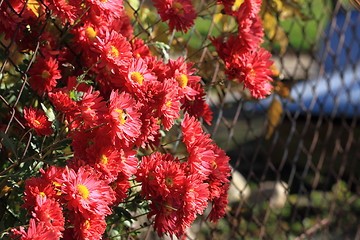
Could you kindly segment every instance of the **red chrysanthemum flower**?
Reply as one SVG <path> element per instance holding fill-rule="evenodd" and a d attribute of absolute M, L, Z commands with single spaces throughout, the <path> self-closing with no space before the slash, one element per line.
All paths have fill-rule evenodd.
<path fill-rule="evenodd" d="M 118 174 L 121 170 L 121 156 L 119 152 L 115 148 L 112 144 L 110 145 L 100 145 L 99 143 L 93 145 L 88 151 L 90 155 L 89 158 L 91 162 L 91 166 L 101 174 L 99 178 L 109 183 L 115 180 Z"/>
<path fill-rule="evenodd" d="M 100 67 L 104 67 L 106 66 L 111 70 L 119 68 L 126 69 L 130 62 L 132 58 L 131 47 L 129 43 L 124 36 L 115 31 L 113 31 L 104 33 L 104 39 L 98 38 L 97 46 L 100 51 L 100 57 L 101 61 L 100 63 Z"/>
<path fill-rule="evenodd" d="M 61 196 L 61 187 L 60 189 L 61 184 L 55 180 L 58 176 L 62 175 L 63 170 L 52 166 L 47 169 L 46 173 L 42 168 L 40 171 L 42 175 L 41 177 L 26 179 L 25 184 L 25 188 L 24 195 L 23 199 L 24 203 L 21 207 L 26 209 L 31 210 L 37 205 L 37 200 L 38 196 L 45 197 L 49 199 L 59 199 Z"/>
<path fill-rule="evenodd" d="M 169 68 L 167 72 L 167 77 L 170 78 L 174 78 L 177 82 L 179 92 L 179 96 L 184 97 L 190 100 L 193 100 L 195 95 L 199 93 L 197 91 L 193 89 L 193 86 L 196 86 L 198 82 L 199 83 L 201 78 L 198 76 L 194 76 L 195 71 L 197 71 L 193 68 L 193 63 L 185 63 L 185 58 L 179 58 L 175 61 L 174 61 L 170 59 L 168 64 L 167 64 Z"/>
<path fill-rule="evenodd" d="M 203 179 L 206 179 L 210 174 L 212 170 L 212 165 L 215 160 L 214 152 L 213 149 L 213 145 L 211 144 L 211 140 L 208 135 L 201 135 L 195 142 L 191 147 L 187 145 L 187 150 L 189 153 L 188 161 L 190 168 L 191 173 L 196 173 L 203 177 Z"/>
<path fill-rule="evenodd" d="M 235 2 L 235 0 L 218 0 L 216 1 L 224 6 L 224 11 L 225 13 L 230 15 L 232 14 L 232 10 L 231 9 Z"/>
<path fill-rule="evenodd" d="M 29 227 L 26 232 L 23 227 L 20 227 L 20 230 L 15 229 L 11 229 L 11 232 L 16 236 L 21 236 L 19 240 L 42 240 L 49 239 L 55 240 L 60 239 L 59 233 L 56 230 L 47 228 L 44 222 L 40 222 L 36 223 L 34 219 L 30 219 Z"/>
<path fill-rule="evenodd" d="M 136 180 L 142 183 L 142 194 L 148 198 L 153 199 L 157 197 L 165 197 L 176 194 L 180 193 L 183 189 L 184 184 L 185 180 L 185 174 L 178 161 L 175 161 L 173 156 L 169 154 L 163 155 L 156 151 L 154 155 L 148 156 L 143 157 L 136 175 L 137 176 Z"/>
<path fill-rule="evenodd" d="M 77 172 L 73 170 L 66 169 L 62 176 L 59 180 L 62 184 L 62 190 L 64 197 L 68 202 L 67 208 L 81 214 L 86 218 L 92 214 L 103 215 L 103 216 L 111 214 L 111 210 L 109 207 L 115 199 L 114 193 L 110 187 L 102 180 L 98 179 L 98 174 L 91 168 L 80 167 Z"/>
<path fill-rule="evenodd" d="M 228 156 L 226 156 L 225 152 L 215 144 L 213 144 L 213 147 L 215 158 L 214 162 L 212 163 L 213 169 L 211 175 L 208 177 L 211 179 L 216 179 L 224 183 L 229 181 L 228 179 L 230 175 L 231 171 L 231 169 L 229 163 L 230 160 Z"/>
<path fill-rule="evenodd" d="M 209 183 L 209 194 L 210 192 L 209 198 L 212 200 L 220 197 L 221 194 L 228 194 L 223 192 L 222 188 L 224 184 L 229 182 L 229 178 L 231 170 L 229 164 L 229 157 L 227 157 L 224 151 L 214 144 L 213 145 L 214 149 L 214 153 L 215 159 L 212 163 L 212 170 L 207 182 Z"/>
<path fill-rule="evenodd" d="M 141 110 L 142 114 L 140 120 L 142 121 L 142 125 L 140 130 L 140 134 L 136 141 L 136 145 L 141 147 L 145 149 L 149 147 L 153 149 L 154 149 L 159 146 L 161 134 L 160 133 L 160 127 L 158 123 L 158 121 L 153 115 L 153 113 L 144 107 L 143 106 Z"/>
<path fill-rule="evenodd" d="M 104 114 L 106 113 L 106 109 L 105 107 L 106 103 L 100 95 L 99 91 L 92 92 L 92 87 L 90 87 L 88 91 L 84 93 L 81 100 L 77 102 L 79 112 L 74 115 L 80 118 L 76 121 L 83 121 L 84 123 L 85 128 L 89 128 L 94 127 L 103 123 L 104 119 Z"/>
<path fill-rule="evenodd" d="M 74 227 L 74 231 L 75 239 L 84 240 L 95 240 L 102 239 L 102 236 L 105 231 L 107 225 L 105 220 L 105 216 L 103 215 L 91 215 L 90 217 L 86 218 L 85 218 L 80 215 L 75 215 Z"/>
<path fill-rule="evenodd" d="M 138 159 L 136 157 L 137 152 L 133 150 L 130 148 L 126 149 L 122 149 L 120 150 L 121 160 L 120 164 L 121 166 L 121 172 L 126 176 L 129 178 L 134 174 L 137 172 L 138 163 Z"/>
<path fill-rule="evenodd" d="M 58 64 L 57 60 L 50 57 L 45 58 L 45 59 L 40 56 L 37 58 L 37 62 L 33 64 L 28 73 L 30 77 L 29 80 L 30 83 L 32 88 L 40 95 L 41 95 L 46 91 L 50 92 L 56 86 L 57 82 L 56 80 L 61 78 L 60 70 L 58 68 Z"/>
<path fill-rule="evenodd" d="M 187 177 L 185 183 L 184 200 L 182 208 L 180 210 L 181 214 L 183 217 L 179 219 L 178 228 L 176 235 L 181 236 L 184 232 L 196 218 L 199 213 L 201 215 L 208 204 L 208 195 L 209 197 L 208 185 L 207 183 L 203 183 L 198 175 L 194 174 Z"/>
<path fill-rule="evenodd" d="M 180 107 L 186 111 L 189 115 L 198 118 L 202 117 L 206 122 L 207 124 L 211 125 L 212 116 L 212 112 L 209 107 L 209 105 L 205 100 L 206 93 L 204 93 L 204 89 L 202 88 L 200 84 L 194 84 L 196 85 L 192 87 L 193 90 L 197 92 L 197 93 L 193 98 L 193 99 L 186 98 L 182 98 L 181 100 L 182 106 Z"/>
<path fill-rule="evenodd" d="M 78 9 L 81 9 L 80 4 L 75 0 L 76 1 L 60 0 L 47 0 L 46 4 L 49 9 L 52 10 L 53 14 L 56 15 L 62 22 L 64 26 L 68 21 L 68 23 L 73 24 L 79 17 L 81 13 Z"/>
<path fill-rule="evenodd" d="M 144 59 L 146 62 L 147 68 L 157 77 L 157 81 L 162 82 L 167 78 L 166 73 L 166 67 L 163 63 L 162 59 L 158 59 L 156 56 L 152 56 Z"/>
<path fill-rule="evenodd" d="M 186 145 L 186 146 L 191 148 L 192 147 L 194 146 L 196 141 L 204 134 L 200 125 L 200 122 L 195 120 L 194 117 L 190 117 L 189 114 L 185 114 L 183 121 L 181 124 L 182 128 L 183 136 L 183 141 Z"/>
<path fill-rule="evenodd" d="M 128 39 L 132 39 L 133 37 L 133 32 L 134 30 L 131 24 L 131 20 L 124 8 L 123 8 L 121 12 L 121 16 L 118 18 L 113 18 L 107 27 L 106 25 L 105 28 L 107 28 L 110 30 L 114 30 L 118 32 Z"/>
<path fill-rule="evenodd" d="M 146 62 L 141 58 L 137 58 L 132 61 L 127 70 L 125 74 L 126 83 L 125 83 L 129 91 L 134 94 L 140 99 L 148 98 L 145 94 L 146 88 L 149 83 L 156 80 L 156 78 L 147 68 Z M 116 87 L 116 82 L 113 82 L 115 85 Z"/>
<path fill-rule="evenodd" d="M 46 135 L 47 136 L 51 135 L 53 133 L 53 129 L 51 128 L 52 122 L 49 121 L 47 116 L 46 116 L 45 112 L 40 109 L 32 108 L 31 106 L 28 110 L 28 108 L 24 107 L 24 117 L 28 123 L 26 123 L 26 126 L 33 128 L 36 132 L 38 136 Z"/>
<path fill-rule="evenodd" d="M 57 88 L 53 91 L 48 93 L 49 98 L 51 102 L 55 107 L 57 111 L 67 114 L 75 114 L 75 112 L 79 111 L 76 102 L 71 99 L 68 89 L 64 88 Z"/>
<path fill-rule="evenodd" d="M 248 17 L 252 18 L 256 17 L 258 13 L 259 13 L 261 8 L 262 0 L 244 0 L 241 7 L 246 8 L 246 12 L 248 16 Z"/>
<path fill-rule="evenodd" d="M 134 142 L 140 134 L 139 130 L 141 126 L 141 122 L 140 119 L 141 113 L 137 110 L 139 106 L 135 100 L 128 94 L 124 92 L 118 94 L 118 91 L 113 91 L 110 96 L 109 113 L 109 119 L 108 121 L 110 129 L 110 134 L 113 144 L 115 144 L 115 140 L 117 139 L 127 146 Z"/>
<path fill-rule="evenodd" d="M 182 31 L 186 33 L 189 28 L 194 25 L 194 19 L 197 17 L 191 0 L 153 0 L 154 4 L 158 11 L 163 22 L 169 20 L 169 28 L 172 32 L 174 28 L 178 31 Z"/>
<path fill-rule="evenodd" d="M 227 194 L 229 186 L 229 183 L 225 183 L 220 189 L 219 196 L 218 198 L 213 199 L 212 205 L 212 209 L 208 217 L 212 222 L 216 222 L 225 215 L 225 209 L 228 203 L 227 198 L 228 195 Z"/>
<path fill-rule="evenodd" d="M 127 193 L 130 186 L 129 178 L 123 173 L 119 173 L 115 182 L 112 183 L 112 187 L 116 194 L 116 198 L 115 205 L 116 205 L 121 202 L 128 196 Z"/>
<path fill-rule="evenodd" d="M 254 17 L 250 17 L 250 9 L 244 4 L 242 4 L 239 9 L 236 13 L 234 13 L 238 21 L 238 37 L 237 41 L 241 46 L 245 47 L 248 51 L 252 51 L 258 49 L 260 44 L 264 41 L 263 39 L 264 35 L 261 17 L 256 13 Z"/>
<path fill-rule="evenodd" d="M 92 46 L 96 40 L 96 39 L 100 32 L 101 33 L 98 27 L 95 25 L 89 22 L 86 22 L 85 24 L 78 27 L 73 30 L 72 32 L 75 36 L 74 41 L 75 39 L 75 45 L 79 47 L 82 50 L 86 50 L 86 47 Z"/>
<path fill-rule="evenodd" d="M 97 38 L 104 38 L 102 31 L 96 25 L 89 22 L 85 22 L 84 25 L 79 25 L 70 32 L 74 35 L 74 46 L 77 46 L 74 50 L 78 53 L 81 53 L 80 57 L 82 65 L 85 65 L 88 69 L 95 64 L 99 59 L 100 49 L 98 49 L 98 42 Z"/>
<path fill-rule="evenodd" d="M 211 142 L 210 136 L 203 133 L 199 122 L 193 117 L 189 118 L 186 113 L 182 124 L 183 136 L 184 136 L 183 140 L 186 145 L 187 149 L 189 153 L 188 161 L 191 173 L 200 175 L 204 181 L 211 173 L 213 168 L 213 164 L 215 160 L 214 147 Z"/>
<path fill-rule="evenodd" d="M 150 50 L 149 50 L 148 46 L 145 45 L 143 40 L 139 38 L 135 37 L 130 42 L 132 50 L 133 57 L 136 58 L 144 58 L 144 59 L 151 56 Z"/>
<path fill-rule="evenodd" d="M 62 208 L 61 208 L 59 203 L 52 198 L 47 198 L 46 196 L 42 197 L 43 196 L 37 196 L 37 200 L 36 198 L 37 203 L 32 213 L 32 216 L 38 221 L 44 222 L 45 226 L 49 228 L 54 230 L 59 233 L 59 237 L 61 237 L 61 231 L 64 231 L 64 227 L 65 219 L 62 212 Z"/>
<path fill-rule="evenodd" d="M 13 8 L 16 7 L 12 1 L 11 3 L 10 8 L 6 1 L 5 3 L 0 5 L 0 22 L 2 23 L 0 26 L 0 32 L 5 34 L 5 40 L 11 39 L 13 37 L 16 30 L 18 26 L 20 27 L 20 31 L 22 31 L 25 27 L 20 24 L 19 24 L 23 19 L 17 15 L 19 14 L 15 11 L 13 11 Z M 21 34 L 16 34 L 19 35 Z"/>
<path fill-rule="evenodd" d="M 91 7 L 91 11 L 94 11 L 96 15 L 102 16 L 103 17 L 104 15 L 107 16 L 114 18 L 118 18 L 122 16 L 123 6 L 123 1 L 119 0 L 86 0 L 86 5 Z"/>
<path fill-rule="evenodd" d="M 239 71 L 239 77 L 238 75 L 239 82 L 244 82 L 244 87 L 248 88 L 252 96 L 256 98 L 264 98 L 271 93 L 272 85 L 268 82 L 271 82 L 273 73 L 270 67 L 273 63 L 273 61 L 269 60 L 271 56 L 269 52 L 262 48 L 260 48 L 259 51 L 242 55 L 240 55 L 234 65 L 236 66 Z"/>
<path fill-rule="evenodd" d="M 231 34 L 225 42 L 223 36 L 219 36 L 218 38 L 213 37 L 211 38 L 210 39 L 215 47 L 216 51 L 218 55 L 225 63 L 230 61 L 236 56 L 240 54 L 244 54 L 244 53 L 248 52 L 248 50 L 242 43 L 238 36 L 232 35 Z"/>
<path fill-rule="evenodd" d="M 173 88 L 173 81 L 167 80 L 169 81 L 165 81 L 162 85 L 162 89 L 161 91 L 165 93 L 165 96 L 161 99 L 162 101 L 159 110 L 160 110 L 158 113 L 161 120 L 161 124 L 163 125 L 165 130 L 169 130 L 172 126 L 174 124 L 174 120 L 179 118 L 180 107 L 180 103 L 179 101 L 177 88 Z"/>
<path fill-rule="evenodd" d="M 156 199 L 152 199 L 152 201 L 149 206 L 151 210 L 147 217 L 149 218 L 155 215 L 154 222 L 154 230 L 157 231 L 158 236 L 161 237 L 164 233 L 168 233 L 170 236 L 174 234 L 178 235 L 179 238 L 179 228 L 181 228 L 180 222 L 183 216 L 181 214 L 183 213 L 179 210 L 182 208 L 183 200 L 180 195 L 175 195 L 169 198 L 165 198 L 161 197 Z"/>
<path fill-rule="evenodd" d="M 78 83 L 75 76 L 71 76 L 73 77 L 69 77 L 67 82 L 67 86 L 66 86 L 62 88 L 56 88 L 51 92 L 48 93 L 49 98 L 52 103 L 55 107 L 57 111 L 60 111 L 66 115 L 68 119 L 66 120 L 74 119 L 75 117 L 75 113 L 79 111 L 77 103 L 75 97 L 75 91 L 78 92 L 87 92 L 90 87 L 87 85 L 83 83 Z"/>
<path fill-rule="evenodd" d="M 91 131 L 89 131 L 82 129 L 79 131 L 73 132 L 75 133 L 71 135 L 72 141 L 71 146 L 73 150 L 75 159 L 80 159 L 84 161 L 90 161 L 89 157 L 88 149 L 91 149 L 95 142 L 95 140 L 100 134 L 98 136 L 98 131 L 102 131 L 100 130 L 102 129 L 96 128 Z"/>

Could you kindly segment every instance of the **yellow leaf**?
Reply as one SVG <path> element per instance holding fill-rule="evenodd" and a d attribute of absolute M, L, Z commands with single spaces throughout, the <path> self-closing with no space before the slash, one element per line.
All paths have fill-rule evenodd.
<path fill-rule="evenodd" d="M 277 42 L 280 46 L 280 55 L 284 54 L 288 46 L 289 41 L 287 35 L 283 29 L 278 23 L 277 18 L 271 14 L 267 12 L 265 12 L 263 16 L 263 24 L 264 30 L 269 38 L 271 42 Z"/>
<path fill-rule="evenodd" d="M 290 89 L 281 82 L 280 81 L 276 81 L 275 83 L 274 81 L 275 85 L 274 89 L 276 93 L 278 93 L 281 98 L 291 99 L 290 98 Z"/>
<path fill-rule="evenodd" d="M 274 131 L 275 127 L 277 127 L 281 119 L 281 118 L 283 111 L 282 107 L 279 101 L 275 98 L 273 98 L 273 100 L 268 110 L 268 114 L 269 122 L 266 135 L 265 138 L 268 139 L 271 137 Z"/>
<path fill-rule="evenodd" d="M 278 26 L 276 17 L 271 14 L 267 12 L 266 12 L 263 17 L 263 26 L 265 31 L 270 39 L 272 39 L 274 36 L 276 32 L 277 24 Z"/>
<path fill-rule="evenodd" d="M 4 186 L 0 193 L 0 197 L 2 197 L 13 190 L 13 188 L 12 187 Z"/>
<path fill-rule="evenodd" d="M 40 3 L 36 0 L 29 0 L 27 3 L 27 8 L 28 8 L 37 16 L 35 17 L 39 17 L 41 9 L 40 7 Z"/>
<path fill-rule="evenodd" d="M 243 0 L 236 0 L 232 8 L 232 10 L 236 10 L 239 9 L 240 5 L 245 1 Z"/>

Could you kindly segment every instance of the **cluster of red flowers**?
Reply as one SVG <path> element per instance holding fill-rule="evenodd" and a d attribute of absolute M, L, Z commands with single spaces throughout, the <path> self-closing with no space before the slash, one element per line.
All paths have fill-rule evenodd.
<path fill-rule="evenodd" d="M 26 184 L 23 208 L 28 209 L 33 218 L 27 231 L 20 227 L 20 231 L 16 229 L 12 229 L 13 234 L 22 236 L 22 239 L 60 239 L 63 235 L 65 240 L 68 235 L 70 239 L 100 239 L 106 227 L 105 216 L 111 214 L 110 206 L 115 202 L 115 193 L 105 180 L 100 179 L 100 174 L 90 167 L 82 166 L 77 171 L 67 168 L 58 168 L 51 166 L 45 171 L 41 170 L 42 177 L 27 179 Z M 65 215 L 67 220 L 65 225 Z"/>
<path fill-rule="evenodd" d="M 219 56 L 224 62 L 226 67 L 225 72 L 230 80 L 235 79 L 239 82 L 244 84 L 244 88 L 248 88 L 252 96 L 256 98 L 263 98 L 270 94 L 273 86 L 269 83 L 273 79 L 270 77 L 274 74 L 270 68 L 274 61 L 270 61 L 271 54 L 259 46 L 263 41 L 264 34 L 261 19 L 259 15 L 262 0 L 245 0 L 240 6 L 238 10 L 234 11 L 231 8 L 234 3 L 234 0 L 217 0 L 223 3 L 225 13 L 236 18 L 238 26 L 238 30 L 236 34 L 230 35 L 226 40 L 221 36 L 217 38 L 210 38 L 217 51 Z"/>
<path fill-rule="evenodd" d="M 225 212 L 229 173 L 229 158 L 203 133 L 198 120 L 201 116 L 209 125 L 212 117 L 209 106 L 204 99 L 205 94 L 192 63 L 185 63 L 185 59 L 170 60 L 166 63 L 151 54 L 144 41 L 135 37 L 121 0 L 86 0 L 81 2 L 74 0 L 45 0 L 39 1 L 9 0 L 0 5 L 0 32 L 4 32 L 7 39 L 15 36 L 15 43 L 22 52 L 32 54 L 40 52 L 28 73 L 30 86 L 39 97 L 48 98 L 56 111 L 59 120 L 66 124 L 72 141 L 71 145 L 74 155 L 65 168 L 50 167 L 39 177 L 27 180 L 23 206 L 32 216 L 27 233 L 23 228 L 11 230 L 14 235 L 20 235 L 22 239 L 100 239 L 106 228 L 105 216 L 112 213 L 111 207 L 124 200 L 130 186 L 129 179 L 135 175 L 138 182 L 142 183 L 142 194 L 146 199 L 151 200 L 149 217 L 155 215 L 155 228 L 159 234 L 168 233 L 180 236 L 195 219 L 197 214 L 202 214 L 209 201 L 213 207 L 209 216 L 210 220 L 217 221 Z M 257 16 L 259 1 L 245 1 L 240 10 L 235 13 L 239 22 L 239 36 L 224 43 L 218 39 L 212 40 L 216 46 L 224 48 L 222 59 L 233 67 L 234 63 L 243 72 L 233 76 L 240 77 L 255 95 L 262 96 L 269 91 L 267 71 L 260 73 L 269 64 L 263 60 L 269 55 L 263 50 L 253 52 L 262 37 L 260 21 Z M 139 164 L 134 149 L 143 148 L 157 149 L 161 138 L 160 129 L 169 130 L 180 116 L 181 111 L 186 114 L 182 125 L 184 142 L 188 152 L 187 160 L 180 160 L 169 154 L 156 153 L 143 157 Z M 185 31 L 191 26 L 196 15 L 190 0 L 154 0 L 163 20 L 169 20 L 170 29 Z M 24 117 L 39 136 L 53 134 L 52 124 L 42 110 L 24 107 Z M 59 35 L 56 27 L 71 34 Z M 92 86 L 85 83 L 89 78 L 95 82 Z M 56 21 L 50 20 L 49 15 L 58 16 Z M 232 46 L 240 46 L 233 51 Z M 36 42 L 28 41 L 36 38 Z"/>
<path fill-rule="evenodd" d="M 143 157 L 138 171 L 136 175 L 136 180 L 142 183 L 142 195 L 147 199 L 151 200 L 149 217 L 155 214 L 155 223 L 154 227 L 157 231 L 160 237 L 164 231 L 180 237 L 184 231 L 195 219 L 197 214 L 202 214 L 210 201 L 213 207 L 209 215 L 210 220 L 216 222 L 225 214 L 225 208 L 227 204 L 227 200 L 228 178 L 230 174 L 229 159 L 222 150 L 212 143 L 209 136 L 203 133 L 199 123 L 195 118 L 185 115 L 182 125 L 183 141 L 186 145 L 188 155 L 187 160 L 183 161 L 176 159 L 170 154 L 163 155 L 157 152 L 149 156 Z"/>

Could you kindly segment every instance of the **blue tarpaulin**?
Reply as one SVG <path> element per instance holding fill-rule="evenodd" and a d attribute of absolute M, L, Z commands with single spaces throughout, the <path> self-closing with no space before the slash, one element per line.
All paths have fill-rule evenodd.
<path fill-rule="evenodd" d="M 360 14 L 356 11 L 346 13 L 339 13 L 329 24 L 326 30 L 326 38 L 320 42 L 319 59 L 323 61 L 325 73 L 321 76 L 311 79 L 299 82 L 293 85 L 290 92 L 290 95 L 294 102 L 287 99 L 280 99 L 284 109 L 292 113 L 301 114 L 309 112 L 313 115 L 326 114 L 335 117 L 345 116 L 346 117 L 352 117 L 355 112 L 360 113 L 360 18 Z M 269 98 L 262 100 L 257 104 L 256 109 L 261 110 L 267 109 L 271 102 L 274 96 L 270 96 Z M 248 109 L 254 107 L 253 103 L 247 105 Z"/>

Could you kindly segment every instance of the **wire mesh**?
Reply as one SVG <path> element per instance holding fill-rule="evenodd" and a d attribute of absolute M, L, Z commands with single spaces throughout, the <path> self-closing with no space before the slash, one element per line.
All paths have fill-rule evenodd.
<path fill-rule="evenodd" d="M 221 16 L 221 9 L 210 0 L 196 1 L 196 11 L 201 17 L 186 35 L 170 32 L 165 24 L 161 22 L 150 1 L 125 1 L 124 2 L 136 32 L 153 51 L 164 57 L 168 54 L 172 58 L 183 56 L 194 63 L 208 93 L 207 100 L 213 112 L 212 126 L 204 125 L 206 130 L 220 147 L 226 150 L 234 170 L 231 190 L 226 215 L 218 224 L 210 224 L 200 217 L 186 235 L 187 239 L 360 239 L 360 182 L 359 166 L 360 152 L 360 134 L 358 118 L 360 111 L 360 82 L 359 78 L 360 42 L 359 14 L 344 1 L 310 0 L 290 1 L 264 0 L 262 15 L 266 36 L 265 47 L 271 51 L 279 75 L 274 78 L 274 94 L 263 101 L 253 99 L 239 84 L 226 80 L 224 68 L 209 40 L 210 36 L 226 36 L 233 30 L 231 20 Z M 18 111 L 20 98 L 24 98 L 24 89 L 28 86 L 27 74 L 39 49 L 42 31 L 24 37 L 33 50 L 26 66 L 19 66 L 16 44 L 19 30 L 23 26 L 19 23 L 13 31 L 12 37 L 7 39 L 2 35 L 0 39 L 1 56 L 0 67 L 1 130 L 6 134 L 10 131 L 25 131 L 22 118 Z M 22 11 L 15 11 L 9 0 L 1 0 L 0 5 L 8 14 L 17 15 L 14 20 L 22 18 Z M 10 84 L 2 81 L 4 74 L 12 74 L 15 80 Z M 2 161 L 12 161 L 3 146 L 1 152 Z M 0 175 L 19 165 L 13 162 L 7 169 L 2 169 Z M 159 41 L 169 45 L 170 49 L 159 49 Z M 57 25 L 47 9 L 47 21 Z M 23 153 L 24 157 L 30 142 L 30 136 Z M 19 91 L 13 93 L 14 85 Z"/>

